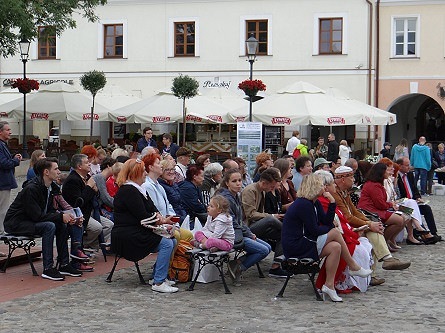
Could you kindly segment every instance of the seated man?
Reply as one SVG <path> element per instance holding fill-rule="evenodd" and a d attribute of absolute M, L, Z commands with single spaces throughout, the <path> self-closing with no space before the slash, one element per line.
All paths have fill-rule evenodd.
<path fill-rule="evenodd" d="M 264 213 L 265 197 L 265 193 L 275 190 L 277 183 L 281 181 L 280 171 L 273 167 L 263 171 L 258 182 L 249 185 L 241 192 L 241 197 L 244 219 L 252 232 L 259 238 L 266 241 L 272 240 L 276 242 L 275 251 L 275 258 L 281 256 L 283 253 L 281 242 L 281 238 L 282 220 L 284 214 L 270 214 Z M 274 262 L 269 272 L 269 276 L 276 277 L 287 277 L 287 273 L 282 270 L 279 263 Z"/>
<path fill-rule="evenodd" d="M 336 167 L 334 180 L 336 185 L 336 191 L 333 195 L 337 205 L 350 225 L 356 228 L 367 225 L 369 229 L 364 233 L 373 247 L 373 253 L 374 263 L 372 267 L 371 267 L 373 271 L 370 285 L 378 285 L 384 283 L 384 278 L 378 278 L 375 274 L 376 265 L 377 261 L 383 261 L 382 268 L 386 270 L 402 270 L 407 268 L 410 266 L 410 262 L 402 262 L 391 255 L 383 235 L 383 226 L 381 222 L 373 222 L 367 219 L 364 214 L 358 211 L 352 202 L 348 191 L 352 188 L 354 182 L 353 169 L 345 166 Z"/>
<path fill-rule="evenodd" d="M 47 158 L 37 161 L 34 167 L 37 176 L 27 183 L 23 189 L 18 195 L 8 210 L 5 219 L 5 228 L 6 232 L 16 235 L 42 235 L 42 251 L 44 271 L 41 277 L 56 281 L 64 280 L 64 275 L 78 277 L 83 274 L 72 267 L 69 263 L 69 259 L 67 239 L 67 228 L 66 224 L 75 222 L 74 216 L 56 211 L 53 204 L 53 196 L 51 184 L 59 177 L 60 173 L 56 158 Z M 60 268 L 58 271 L 53 265 L 53 250 L 54 236 L 56 236 L 56 244 Z"/>
<path fill-rule="evenodd" d="M 418 190 L 414 180 L 415 178 L 413 173 L 410 169 L 410 161 L 408 157 L 404 157 L 397 160 L 396 162 L 399 166 L 399 170 L 397 182 L 397 186 L 400 194 L 400 198 L 404 198 L 413 199 L 417 201 L 419 205 L 419 211 L 424 217 L 430 231 L 434 239 L 428 243 L 436 242 L 442 240 L 441 236 L 437 235 L 437 230 L 435 220 L 430 206 L 424 203 Z"/>
<path fill-rule="evenodd" d="M 65 200 L 73 207 L 78 207 L 81 209 L 84 219 L 84 224 L 86 232 L 83 239 L 83 243 L 84 247 L 92 247 L 94 246 L 99 235 L 103 230 L 103 234 L 105 242 L 110 242 L 111 234 L 111 230 L 114 223 L 104 217 L 100 217 L 100 221 L 97 221 L 91 217 L 93 206 L 93 199 L 96 195 L 98 191 L 95 181 L 91 178 L 87 178 L 90 168 L 90 164 L 86 155 L 80 154 L 74 154 L 71 160 L 71 171 L 64 183 L 62 189 L 62 194 Z"/>

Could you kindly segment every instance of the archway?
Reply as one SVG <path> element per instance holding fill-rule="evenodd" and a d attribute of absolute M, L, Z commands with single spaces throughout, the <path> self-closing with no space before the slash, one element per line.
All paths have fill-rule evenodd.
<path fill-rule="evenodd" d="M 419 136 L 425 136 L 429 142 L 444 141 L 445 137 L 445 121 L 444 112 L 441 106 L 432 98 L 426 95 L 417 93 L 404 95 L 398 98 L 388 107 L 388 111 L 397 114 L 397 124 L 390 126 L 386 126 L 386 141 L 391 142 L 394 146 L 398 144 L 402 138 L 406 138 L 411 145 L 417 142 Z"/>

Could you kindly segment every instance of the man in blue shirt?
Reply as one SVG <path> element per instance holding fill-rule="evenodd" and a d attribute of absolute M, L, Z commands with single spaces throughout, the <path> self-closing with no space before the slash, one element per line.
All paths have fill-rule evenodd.
<path fill-rule="evenodd" d="M 155 148 L 157 148 L 157 146 L 156 141 L 152 138 L 153 134 L 153 132 L 151 128 L 150 127 L 146 127 L 143 129 L 143 133 L 144 137 L 140 138 L 137 142 L 137 152 L 141 153 L 144 148 L 148 146 Z"/>
<path fill-rule="evenodd" d="M 11 189 L 17 188 L 17 185 L 14 174 L 14 169 L 19 165 L 22 158 L 21 154 L 16 154 L 13 156 L 10 152 L 7 146 L 6 141 L 10 139 L 12 132 L 9 123 L 5 121 L 0 121 L 0 235 L 4 233 L 4 219 L 9 206 Z"/>

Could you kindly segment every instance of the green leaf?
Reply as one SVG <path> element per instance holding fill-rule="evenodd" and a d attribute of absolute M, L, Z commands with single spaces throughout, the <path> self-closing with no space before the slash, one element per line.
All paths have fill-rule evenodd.
<path fill-rule="evenodd" d="M 171 89 L 172 93 L 177 97 L 181 99 L 188 98 L 186 99 L 191 98 L 197 95 L 198 93 L 199 83 L 197 80 L 186 75 L 185 76 L 181 75 L 180 76 L 173 79 L 173 83 Z"/>
<path fill-rule="evenodd" d="M 93 96 L 94 97 L 100 89 L 101 89 L 105 86 L 107 81 L 105 75 L 102 71 L 98 71 L 94 70 L 89 72 L 88 72 L 81 76 L 80 81 L 81 85 L 85 90 L 90 91 Z"/>

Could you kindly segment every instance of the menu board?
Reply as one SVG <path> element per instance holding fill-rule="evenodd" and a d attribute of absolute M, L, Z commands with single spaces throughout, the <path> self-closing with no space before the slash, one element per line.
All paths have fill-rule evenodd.
<path fill-rule="evenodd" d="M 262 123 L 250 122 L 237 122 L 237 156 L 243 158 L 246 162 L 246 170 L 250 175 L 254 176 L 253 173 L 256 166 L 256 157 L 262 150 Z"/>

